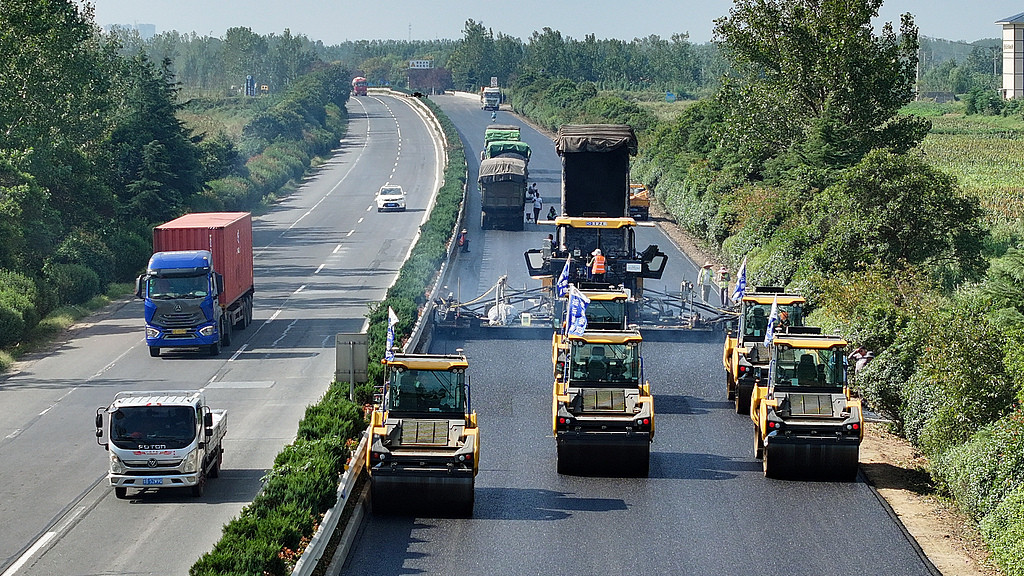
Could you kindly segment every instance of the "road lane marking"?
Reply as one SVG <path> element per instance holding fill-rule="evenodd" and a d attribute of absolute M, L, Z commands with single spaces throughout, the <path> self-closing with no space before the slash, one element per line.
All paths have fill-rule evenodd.
<path fill-rule="evenodd" d="M 295 295 L 303 291 L 307 286 L 308 285 L 304 284 L 299 287 L 293 292 L 293 295 Z"/>
<path fill-rule="evenodd" d="M 315 270 L 314 274 L 318 274 L 325 266 L 325 264 L 322 264 L 318 266 L 319 267 Z"/>
<path fill-rule="evenodd" d="M 352 229 L 346 234 L 346 238 L 351 236 L 355 231 L 356 230 Z M 337 251 L 336 249 L 335 253 Z M 340 246 L 339 247 L 340 249 Z"/>
<path fill-rule="evenodd" d="M 238 358 L 247 348 L 248 343 L 244 344 L 229 358 L 228 362 L 231 362 Z"/>
<path fill-rule="evenodd" d="M 46 533 L 41 537 L 13 564 L 4 572 L 2 576 L 12 576 L 37 552 L 58 534 L 52 531 Z"/>
<path fill-rule="evenodd" d="M 336 254 L 342 248 L 342 244 L 338 244 L 333 251 L 332 254 Z M 352 231 L 348 234 L 351 235 Z"/>
<path fill-rule="evenodd" d="M 279 316 L 282 311 L 283 310 L 279 309 L 278 310 L 274 312 L 270 318 L 264 322 L 264 324 L 268 324 Z"/>
<path fill-rule="evenodd" d="M 363 222 L 364 221 L 364 217 L 361 217 L 357 222 L 357 224 L 359 224 Z"/>

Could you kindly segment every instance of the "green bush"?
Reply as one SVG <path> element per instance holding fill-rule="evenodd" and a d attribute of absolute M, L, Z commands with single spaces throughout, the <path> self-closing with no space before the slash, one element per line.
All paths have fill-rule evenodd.
<path fill-rule="evenodd" d="M 1024 484 L 1024 409 L 1018 407 L 1016 411 L 978 432 L 966 444 L 952 448 L 932 461 L 932 472 L 955 498 L 959 506 L 977 520 L 992 512 L 1006 496 Z"/>
<path fill-rule="evenodd" d="M 23 322 L 23 330 L 30 330 L 39 323 L 42 315 L 39 309 L 39 294 L 35 283 L 31 278 L 16 272 L 0 269 L 0 305 L 5 307 L 17 313 Z"/>
<path fill-rule="evenodd" d="M 95 271 L 81 264 L 73 264 L 49 262 L 43 267 L 43 273 L 48 288 L 55 294 L 58 305 L 70 305 L 84 303 L 100 292 L 100 283 L 99 278 Z"/>
<path fill-rule="evenodd" d="M 250 574 L 281 576 L 288 574 L 302 544 L 312 536 L 323 514 L 336 503 L 338 479 L 348 454 L 344 441 L 357 437 L 365 427 L 361 409 L 346 399 L 347 385 L 332 383 L 323 397 L 315 404 L 307 407 L 306 415 L 300 423 L 296 441 L 283 449 L 276 457 L 273 467 L 264 479 L 263 489 L 242 511 L 239 516 L 225 525 L 222 537 L 210 552 L 203 555 L 190 569 L 191 576 L 209 576 L 227 574 Z"/>
<path fill-rule="evenodd" d="M 71 264 L 79 264 L 87 267 L 95 272 L 99 281 L 99 292 L 104 291 L 107 283 L 115 280 L 115 255 L 100 236 L 90 231 L 76 229 L 71 232 L 58 247 L 51 259 L 54 263 Z"/>
<path fill-rule="evenodd" d="M 981 532 L 988 544 L 996 561 L 1006 576 L 1024 576 L 1024 486 L 1020 486 L 1012 492 L 996 507 L 994 511 L 984 518 L 980 525 Z"/>
<path fill-rule="evenodd" d="M 0 347 L 5 347 L 13 345 L 20 342 L 25 332 L 25 323 L 20 313 L 1 303 L 0 304 Z"/>
<path fill-rule="evenodd" d="M 131 230 L 116 228 L 103 235 L 106 245 L 116 248 L 113 252 L 114 261 L 113 266 L 113 281 L 132 282 L 138 274 L 145 270 L 148 260 L 152 253 L 152 245 L 150 240 Z"/>

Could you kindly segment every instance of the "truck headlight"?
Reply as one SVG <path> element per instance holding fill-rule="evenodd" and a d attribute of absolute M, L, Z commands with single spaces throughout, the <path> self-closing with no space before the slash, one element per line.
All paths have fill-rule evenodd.
<path fill-rule="evenodd" d="M 187 474 L 190 473 L 195 473 L 197 469 L 198 450 L 193 450 L 184 458 L 182 466 L 182 472 Z"/>
<path fill-rule="evenodd" d="M 123 463 L 116 454 L 112 453 L 110 455 L 110 469 L 111 473 L 117 474 L 121 474 L 125 473 L 126 469 Z"/>
<path fill-rule="evenodd" d="M 153 339 L 160 337 L 160 330 L 156 328 L 150 327 L 146 327 L 146 337 Z"/>
<path fill-rule="evenodd" d="M 214 334 L 215 330 L 215 325 L 211 325 L 205 326 L 199 329 L 199 333 L 203 336 L 210 336 Z"/>

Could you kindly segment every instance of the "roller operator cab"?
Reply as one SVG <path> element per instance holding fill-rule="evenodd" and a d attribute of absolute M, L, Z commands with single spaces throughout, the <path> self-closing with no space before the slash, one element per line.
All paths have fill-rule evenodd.
<path fill-rule="evenodd" d="M 758 286 L 747 292 L 741 300 L 736 329 L 727 331 L 723 353 L 723 363 L 725 369 L 728 399 L 734 401 L 736 414 L 750 414 L 750 402 L 752 393 L 757 381 L 767 376 L 769 357 L 764 342 L 770 314 L 773 303 L 778 303 L 779 316 L 776 327 L 804 326 L 804 307 L 807 299 L 797 294 L 787 293 L 783 288 Z"/>
<path fill-rule="evenodd" d="M 767 378 L 763 379 L 753 391 L 751 417 L 754 423 L 754 456 L 763 459 L 764 472 L 767 477 L 825 478 L 851 481 L 856 478 L 864 422 L 860 399 L 852 394 L 846 379 L 846 340 L 837 336 L 823 335 L 818 327 L 791 327 L 775 334 L 768 350 L 770 361 Z"/>
<path fill-rule="evenodd" d="M 193 496 L 202 496 L 207 478 L 219 477 L 223 452 L 222 444 L 227 428 L 227 411 L 210 409 L 201 391 L 148 391 L 144 392 L 118 392 L 110 405 L 96 409 L 95 421 L 97 442 L 110 452 L 108 481 L 118 499 L 127 498 L 129 488 L 144 491 L 167 488 L 189 488 Z"/>
<path fill-rule="evenodd" d="M 557 469 L 559 474 L 591 474 L 615 476 L 648 476 L 650 446 L 654 432 L 654 415 L 653 402 L 648 383 L 643 380 L 641 350 L 642 338 L 638 329 L 621 331 L 597 331 L 564 337 L 566 344 L 561 356 L 556 351 L 552 413 L 557 452 Z"/>
<path fill-rule="evenodd" d="M 367 453 L 367 466 L 370 476 L 373 507 L 377 512 L 400 512 L 413 510 L 427 504 L 442 515 L 472 515 L 475 477 L 478 471 L 479 439 L 476 414 L 471 411 L 468 363 L 465 355 L 440 355 L 396 354 L 393 360 L 385 360 L 386 378 L 383 396 L 373 410 L 370 431 L 370 448 Z"/>
<path fill-rule="evenodd" d="M 636 302 L 629 290 L 621 287 L 588 283 L 577 283 L 576 286 L 589 302 L 585 310 L 588 331 L 620 331 L 627 330 L 636 312 Z M 568 337 L 565 333 L 565 327 L 568 320 L 567 297 L 555 301 L 554 328 L 552 344 L 554 372 L 558 375 L 568 347 Z"/>

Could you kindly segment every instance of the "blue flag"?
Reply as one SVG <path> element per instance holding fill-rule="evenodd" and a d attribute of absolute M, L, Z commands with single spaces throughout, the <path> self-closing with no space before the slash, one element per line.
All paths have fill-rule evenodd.
<path fill-rule="evenodd" d="M 747 282 L 746 277 L 746 257 L 744 257 L 739 270 L 738 273 L 736 286 L 731 298 L 734 303 L 739 303 L 744 296 Z"/>
<path fill-rule="evenodd" d="M 569 291 L 567 329 L 567 334 L 580 336 L 584 334 L 587 326 L 586 309 L 591 300 L 573 286 Z"/>
<path fill-rule="evenodd" d="M 399 319 L 393 310 L 389 305 L 388 312 L 388 324 L 385 354 L 385 358 L 388 362 L 394 360 L 394 353 L 391 348 L 394 344 L 395 336 L 394 329 Z"/>
<path fill-rule="evenodd" d="M 775 296 L 771 307 L 767 325 L 765 337 L 763 342 L 765 346 L 769 346 L 772 344 L 774 336 L 774 330 L 779 318 L 779 314 L 777 296 Z"/>
<path fill-rule="evenodd" d="M 565 297 L 569 287 L 569 277 L 571 262 L 571 257 L 568 257 L 555 284 L 556 297 L 559 299 Z"/>

